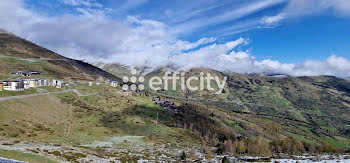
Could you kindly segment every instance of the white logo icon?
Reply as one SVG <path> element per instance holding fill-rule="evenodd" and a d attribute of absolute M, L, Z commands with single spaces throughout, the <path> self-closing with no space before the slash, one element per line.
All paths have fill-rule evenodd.
<path fill-rule="evenodd" d="M 122 79 L 124 83 L 123 87 L 122 87 L 124 91 L 130 90 L 134 91 L 138 89 L 139 90 L 144 90 L 145 88 L 144 84 L 141 84 L 144 82 L 145 78 L 142 76 L 137 77 L 136 75 L 138 74 L 137 70 L 133 68 L 133 69 L 130 70 L 131 75 L 134 75 L 130 77 L 130 78 L 126 76 L 125 75 Z M 130 82 L 131 84 L 129 87 Z"/>

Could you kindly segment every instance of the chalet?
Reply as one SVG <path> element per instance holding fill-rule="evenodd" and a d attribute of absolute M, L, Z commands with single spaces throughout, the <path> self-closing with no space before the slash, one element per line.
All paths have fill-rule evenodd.
<path fill-rule="evenodd" d="M 0 91 L 3 91 L 3 83 L 0 83 Z"/>
<path fill-rule="evenodd" d="M 53 78 L 52 86 L 55 86 L 57 88 L 65 88 L 66 83 L 62 81 L 54 79 Z"/>
<path fill-rule="evenodd" d="M 111 81 L 110 84 L 110 86 L 115 87 L 119 86 L 118 85 L 118 82 L 116 81 Z"/>
<path fill-rule="evenodd" d="M 75 87 L 76 86 L 79 86 L 80 84 L 80 82 L 74 82 Z"/>
<path fill-rule="evenodd" d="M 39 75 L 42 73 L 38 72 L 25 72 L 20 71 L 16 72 L 11 72 L 10 75 L 13 76 L 28 76 L 35 75 Z"/>
<path fill-rule="evenodd" d="M 20 71 L 16 72 L 11 72 L 10 75 L 12 76 L 16 76 L 23 75 L 23 77 L 25 73 Z"/>
<path fill-rule="evenodd" d="M 7 81 L 3 81 L 3 88 L 4 90 L 15 91 L 23 91 L 24 89 L 24 85 L 25 85 L 23 81 L 24 80 L 9 80 Z"/>
<path fill-rule="evenodd" d="M 45 80 L 45 86 L 50 86 L 50 80 L 46 79 Z"/>
<path fill-rule="evenodd" d="M 36 79 L 38 80 L 38 84 L 39 88 L 41 86 L 49 86 L 50 85 L 50 81 L 46 79 Z"/>
<path fill-rule="evenodd" d="M 25 89 L 38 87 L 39 85 L 38 80 L 36 79 L 26 79 L 25 81 L 24 79 Z"/>
<path fill-rule="evenodd" d="M 24 89 L 26 90 L 31 88 L 29 84 L 29 83 L 24 82 Z"/>

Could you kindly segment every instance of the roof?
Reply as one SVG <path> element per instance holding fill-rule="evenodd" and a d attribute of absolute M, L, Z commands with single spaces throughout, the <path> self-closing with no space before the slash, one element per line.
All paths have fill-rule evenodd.
<path fill-rule="evenodd" d="M 4 80 L 1 82 L 23 82 L 23 80 Z"/>
<path fill-rule="evenodd" d="M 25 81 L 38 81 L 40 79 L 25 79 Z"/>

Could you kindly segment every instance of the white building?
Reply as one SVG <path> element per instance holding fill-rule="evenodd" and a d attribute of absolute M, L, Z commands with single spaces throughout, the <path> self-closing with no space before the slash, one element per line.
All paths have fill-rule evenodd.
<path fill-rule="evenodd" d="M 4 90 L 15 91 L 23 91 L 24 89 L 24 85 L 25 85 L 23 81 L 24 80 L 11 80 L 9 81 L 3 81 L 3 88 Z"/>
<path fill-rule="evenodd" d="M 27 79 L 23 81 L 25 85 L 25 89 L 34 88 L 39 86 L 38 81 L 37 79 Z"/>
<path fill-rule="evenodd" d="M 115 87 L 119 86 L 118 85 L 118 82 L 116 81 L 111 81 L 110 84 L 110 86 Z"/>
<path fill-rule="evenodd" d="M 57 88 L 65 88 L 66 83 L 64 83 L 64 82 L 59 80 L 53 79 L 52 86 L 55 86 Z"/>
<path fill-rule="evenodd" d="M 38 79 L 39 86 L 50 86 L 50 81 L 46 79 Z"/>

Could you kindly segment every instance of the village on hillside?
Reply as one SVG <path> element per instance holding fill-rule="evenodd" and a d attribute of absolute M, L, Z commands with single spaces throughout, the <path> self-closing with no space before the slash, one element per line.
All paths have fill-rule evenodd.
<path fill-rule="evenodd" d="M 49 79 L 37 78 L 34 76 L 42 74 L 39 72 L 24 72 L 20 71 L 18 72 L 12 72 L 9 74 L 13 77 L 16 77 L 16 79 L 9 79 L 0 81 L 0 92 L 3 91 L 23 91 L 32 88 L 37 88 L 47 86 L 64 89 L 67 87 L 72 86 L 78 86 L 82 84 L 87 84 L 90 88 L 94 83 L 97 87 L 98 86 L 103 84 L 108 86 L 115 87 L 115 88 L 119 86 L 118 82 L 114 80 L 113 81 L 107 80 L 103 82 L 97 82 L 99 81 L 94 82 L 90 81 L 86 82 L 77 82 L 79 81 L 72 82 L 68 82 L 57 79 Z M 162 98 L 159 96 L 153 96 L 152 99 L 153 102 L 163 108 L 169 112 L 174 113 L 179 113 L 179 112 L 176 108 L 174 103 L 168 99 L 164 98 Z M 138 95 L 146 95 L 145 91 L 137 90 L 134 92 Z M 33 78 L 22 79 L 18 78 L 21 77 L 31 77 Z M 130 90 L 122 90 L 125 92 L 129 92 L 132 90 L 128 89 Z"/>
<path fill-rule="evenodd" d="M 12 91 L 23 91 L 32 88 L 40 87 L 45 86 L 52 86 L 58 88 L 64 88 L 71 85 L 76 85 L 76 86 L 81 84 L 81 82 L 66 82 L 58 79 L 54 79 L 50 80 L 51 79 L 35 78 L 35 74 L 36 75 L 40 75 L 40 72 L 24 72 L 20 71 L 18 72 L 12 72 L 10 73 L 12 77 L 21 77 L 19 76 L 28 77 L 34 77 L 34 78 L 24 79 L 20 79 L 20 78 L 4 80 L 0 81 L 0 91 L 5 91 L 3 90 Z M 107 80 L 107 81 L 103 82 L 104 84 L 109 85 L 113 87 L 117 87 L 119 82 L 115 81 L 111 81 Z M 92 86 L 94 83 L 90 81 L 86 83 L 89 85 L 87 86 Z M 101 82 L 95 82 L 96 85 L 99 85 L 103 83 Z"/>

